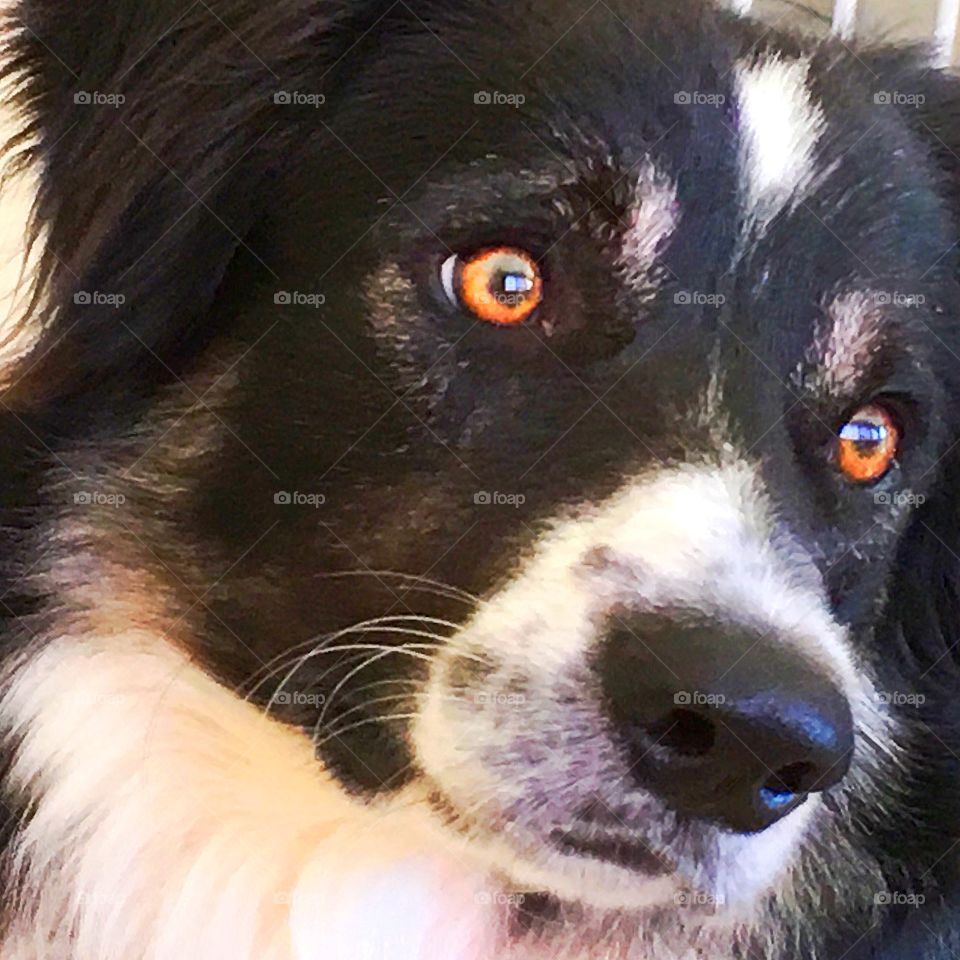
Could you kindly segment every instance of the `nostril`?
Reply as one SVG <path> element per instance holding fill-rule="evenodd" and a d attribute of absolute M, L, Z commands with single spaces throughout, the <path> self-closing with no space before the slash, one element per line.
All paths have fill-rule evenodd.
<path fill-rule="evenodd" d="M 768 803 L 775 807 L 791 801 L 795 797 L 809 793 L 815 787 L 817 778 L 817 769 L 813 764 L 806 762 L 794 762 L 783 767 L 767 779 L 760 791 Z"/>
<path fill-rule="evenodd" d="M 633 780 L 639 787 L 655 794 L 684 819 L 711 821 L 742 834 L 762 831 L 802 806 L 812 794 L 824 792 L 844 779 L 854 750 L 853 714 L 845 694 L 805 655 L 789 643 L 773 643 L 745 627 L 673 619 L 657 614 L 638 614 L 630 621 L 631 629 L 611 628 L 598 651 L 596 666 L 613 735 Z M 678 689 L 702 691 L 702 699 L 678 695 Z"/>
<path fill-rule="evenodd" d="M 647 732 L 657 744 L 683 756 L 698 757 L 706 755 L 714 746 L 716 739 L 716 729 L 714 724 L 704 716 L 693 711 L 684 709 L 675 709 L 648 727 Z"/>

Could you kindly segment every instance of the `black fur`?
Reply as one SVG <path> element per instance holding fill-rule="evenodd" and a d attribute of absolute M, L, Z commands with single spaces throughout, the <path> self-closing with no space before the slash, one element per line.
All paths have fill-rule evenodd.
<path fill-rule="evenodd" d="M 17 101 L 30 120 L 24 138 L 9 149 L 44 172 L 35 214 L 44 291 L 31 316 L 45 331 L 0 398 L 3 484 L 0 607 L 4 663 L 29 655 L 58 604 L 33 585 L 49 520 L 70 515 L 77 491 L 122 492 L 124 510 L 100 518 L 111 547 L 148 555 L 196 639 L 196 656 L 224 683 L 268 701 L 277 684 L 261 667 L 288 647 L 393 612 L 464 622 L 473 605 L 450 590 L 429 591 L 379 570 L 424 575 L 484 597 L 513 572 L 524 550 L 562 506 L 604 496 L 630 472 L 711 450 L 711 435 L 678 428 L 718 355 L 729 379 L 729 415 L 762 467 L 780 519 L 816 556 L 834 605 L 884 689 L 923 693 L 925 704 L 902 716 L 909 765 L 886 798 L 860 797 L 848 816 L 894 890 L 925 895 L 924 908 L 888 908 L 877 922 L 822 893 L 824 958 L 946 960 L 960 950 L 956 925 L 960 856 L 960 514 L 960 293 L 956 244 L 960 233 L 960 85 L 920 67 L 917 52 L 851 53 L 833 42 L 811 47 L 813 87 L 827 114 L 821 165 L 837 164 L 802 207 L 774 221 L 766 237 L 730 270 L 739 233 L 733 63 L 738 57 L 801 49 L 800 41 L 736 22 L 694 2 L 601 4 L 472 2 L 371 3 L 105 0 L 87 9 L 47 0 L 20 0 L 8 73 L 30 76 Z M 846 286 L 923 292 L 924 305 L 899 314 L 860 394 L 823 399 L 798 377 L 825 292 Z M 466 251 L 495 242 L 517 242 L 541 257 L 553 304 L 544 307 L 553 332 L 483 328 L 447 308 L 435 275 L 448 250 Z M 888 490 L 912 490 L 926 500 L 900 528 L 879 518 L 873 495 L 848 488 L 825 466 L 834 424 L 878 394 L 896 406 L 908 439 Z M 663 257 L 668 278 L 651 303 L 615 280 L 615 239 L 631 199 L 629 176 L 648 155 L 677 182 L 684 221 Z M 358 795 L 392 790 L 416 776 L 399 721 L 380 720 L 354 683 L 332 705 L 327 730 L 371 720 L 323 746 L 322 757 Z M 373 324 L 368 284 L 388 261 L 416 288 L 418 314 L 395 317 L 405 335 L 395 339 Z M 186 445 L 209 405 L 192 385 L 225 374 L 233 384 L 210 416 L 220 439 L 179 460 L 163 444 Z M 357 662 L 348 656 L 296 674 L 291 690 L 327 695 Z M 723 292 L 723 310 L 678 308 L 677 290 Z M 922 92 L 919 108 L 876 105 L 878 89 Z M 723 93 L 725 107 L 677 105 L 677 89 Z M 519 509 L 476 507 L 476 492 L 523 493 Z M 524 95 L 522 109 L 474 103 L 481 89 Z M 275 303 L 279 290 L 324 295 L 319 309 Z M 276 504 L 281 490 L 324 496 L 317 510 Z M 396 680 L 398 664 L 391 657 L 364 672 L 364 684 Z M 324 97 L 319 107 L 274 102 L 282 90 Z M 81 91 L 123 96 L 119 106 L 75 104 Z M 792 952 L 766 960 L 813 956 L 818 940 L 803 933 Z M 317 710 L 289 705 L 285 719 L 312 729 Z M 122 306 L 76 301 L 91 292 L 124 297 Z M 156 426 L 142 426 L 167 402 L 173 411 Z M 6 798 L 18 818 L 30 815 L 15 795 Z M 559 185 L 531 188 L 531 172 Z"/>

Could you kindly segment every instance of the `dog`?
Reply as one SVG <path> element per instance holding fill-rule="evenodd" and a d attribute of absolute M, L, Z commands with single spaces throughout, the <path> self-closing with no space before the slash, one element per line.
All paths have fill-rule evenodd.
<path fill-rule="evenodd" d="M 22 122 L 5 156 L 40 180 L 28 231 L 37 266 L 0 397 L 0 767 L 3 960 L 727 960 L 945 960 L 960 951 L 960 670 L 960 329 L 960 85 L 914 50 L 856 46 L 783 32 L 695 0 L 497 1 L 106 0 L 94 5 L 18 0 L 11 15 L 2 73 Z"/>

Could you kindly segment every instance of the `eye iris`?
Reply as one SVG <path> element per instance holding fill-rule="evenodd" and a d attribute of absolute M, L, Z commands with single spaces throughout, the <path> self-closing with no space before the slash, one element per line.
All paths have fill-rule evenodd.
<path fill-rule="evenodd" d="M 480 319 L 497 324 L 512 324 L 521 322 L 531 315 L 542 299 L 542 281 L 536 262 L 523 251 L 510 248 L 495 248 L 477 253 L 465 261 L 461 267 L 458 287 L 461 303 Z"/>
<path fill-rule="evenodd" d="M 838 458 L 840 468 L 848 478 L 857 482 L 867 482 L 879 479 L 888 471 L 896 455 L 899 441 L 899 433 L 888 412 L 879 406 L 869 406 L 862 409 L 840 429 Z"/>

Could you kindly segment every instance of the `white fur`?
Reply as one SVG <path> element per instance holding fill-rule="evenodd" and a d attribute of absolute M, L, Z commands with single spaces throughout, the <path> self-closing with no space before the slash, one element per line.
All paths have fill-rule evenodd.
<path fill-rule="evenodd" d="M 801 202 L 815 181 L 816 169 L 816 148 L 825 123 L 822 107 L 814 99 L 808 84 L 809 64 L 803 60 L 789 60 L 774 54 L 754 63 L 740 63 L 736 69 L 735 82 L 740 124 L 740 169 L 742 198 L 745 220 L 750 228 L 762 230 L 778 213 Z"/>
<path fill-rule="evenodd" d="M 735 622 L 747 621 L 810 655 L 848 696 L 859 733 L 857 764 L 870 765 L 870 743 L 891 739 L 872 686 L 852 654 L 844 630 L 832 619 L 819 573 L 797 544 L 773 541 L 776 521 L 754 467 L 732 458 L 723 465 L 691 465 L 655 471 L 632 482 L 608 500 L 557 521 L 513 579 L 482 607 L 435 666 L 426 702 L 412 734 L 424 769 L 460 809 L 476 809 L 478 798 L 487 798 L 491 806 L 524 799 L 523 771 L 493 771 L 479 756 L 506 756 L 519 740 L 535 742 L 559 725 L 574 722 L 572 707 L 551 701 L 553 686 L 586 663 L 610 614 L 620 609 L 690 609 Z M 520 882 L 544 885 L 567 897 L 600 906 L 642 907 L 668 900 L 682 885 L 706 883 L 721 890 L 732 906 L 750 904 L 787 871 L 821 804 L 816 797 L 770 830 L 719 844 L 721 864 L 716 877 L 659 878 L 646 882 L 618 867 L 556 856 L 548 848 L 529 854 L 536 841 L 519 833 L 484 840 L 488 852 Z M 451 694 L 446 679 L 450 660 L 464 649 L 485 656 L 535 685 L 530 704 L 519 721 L 502 712 L 489 719 Z M 573 762 L 561 753 L 553 769 L 558 783 L 571 781 L 561 765 Z M 592 721 L 598 735 L 603 721 Z M 660 825 L 650 822 L 651 837 Z"/>
<path fill-rule="evenodd" d="M 851 394 L 867 370 L 871 355 L 879 345 L 883 328 L 883 316 L 876 293 L 871 291 L 855 291 L 835 298 L 827 308 L 827 324 L 819 329 L 813 347 L 811 359 L 818 367 L 817 384 L 819 388 L 836 395 Z"/>
<path fill-rule="evenodd" d="M 207 677 L 160 634 L 131 628 L 53 640 L 13 675 L 0 704 L 0 724 L 23 740 L 10 773 L 10 784 L 36 805 L 14 846 L 14 863 L 25 879 L 16 894 L 24 905 L 0 951 L 5 960 L 181 960 L 186 957 L 238 960 L 486 960 L 497 921 L 480 897 L 488 882 L 457 853 L 445 852 L 415 805 L 379 812 L 358 807 L 321 771 L 306 740 L 271 721 Z"/>
<path fill-rule="evenodd" d="M 679 222 L 679 214 L 676 185 L 649 163 L 645 163 L 635 185 L 633 201 L 626 215 L 627 226 L 623 236 L 619 264 L 626 282 L 638 292 L 651 293 L 655 288 L 657 259 Z"/>

